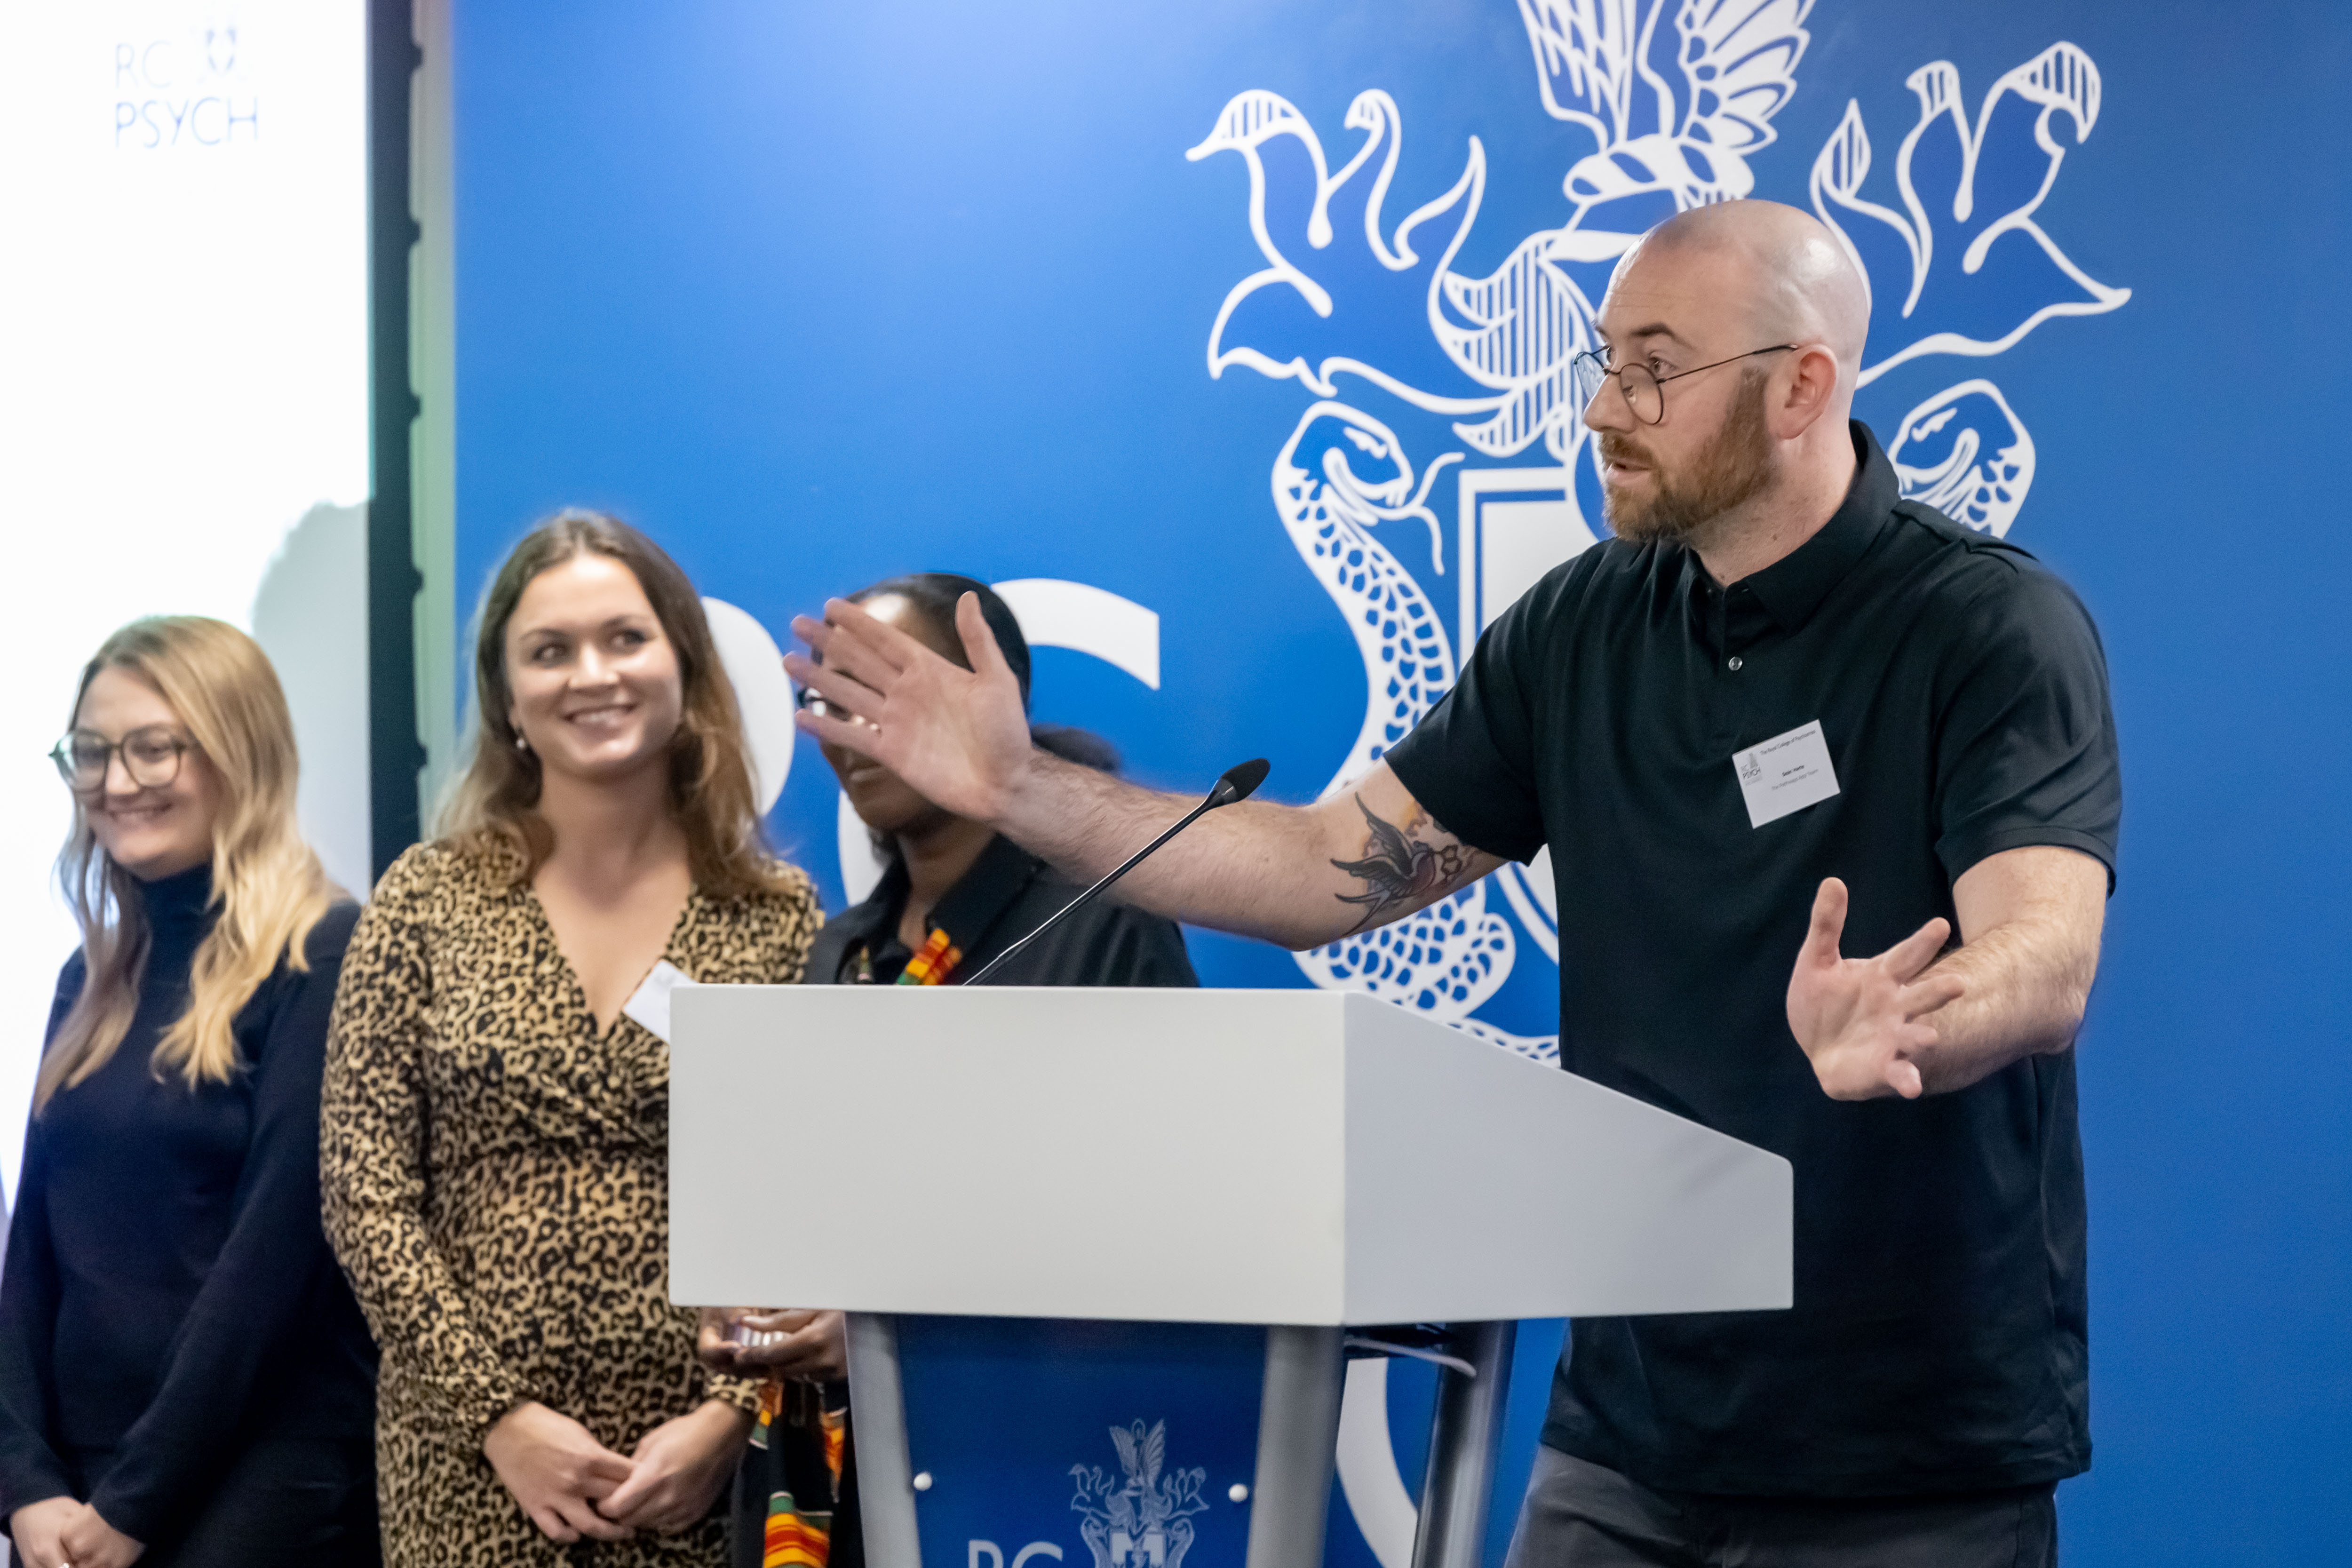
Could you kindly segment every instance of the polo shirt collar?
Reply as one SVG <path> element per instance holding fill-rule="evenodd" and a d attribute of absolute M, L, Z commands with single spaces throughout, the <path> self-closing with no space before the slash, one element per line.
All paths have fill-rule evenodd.
<path fill-rule="evenodd" d="M 951 942 L 969 957 L 1045 868 L 1045 863 L 1000 835 L 992 839 L 971 868 L 948 890 L 926 920 L 927 929 L 945 928 Z M 878 958 L 898 946 L 897 927 L 909 890 L 909 878 L 903 860 L 894 857 L 869 897 L 828 921 L 828 931 L 839 931 L 845 937 L 844 965 L 861 949 Z"/>
<path fill-rule="evenodd" d="M 993 837 L 972 866 L 940 900 L 927 919 L 927 927 L 946 929 L 952 943 L 969 956 L 1045 867 L 1043 861 L 1001 835 Z"/>
<path fill-rule="evenodd" d="M 1790 554 L 1740 581 L 1783 632 L 1793 632 L 1802 626 L 1835 586 L 1866 553 L 1900 497 L 1899 484 L 1892 466 L 1870 429 L 1857 419 L 1849 424 L 1857 458 L 1856 471 L 1843 502 L 1825 525 Z"/>

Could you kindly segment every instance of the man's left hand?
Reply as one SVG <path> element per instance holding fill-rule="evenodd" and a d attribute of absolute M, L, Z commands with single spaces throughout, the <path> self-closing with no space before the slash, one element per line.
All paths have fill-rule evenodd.
<path fill-rule="evenodd" d="M 1838 948 L 1849 901 L 1845 884 L 1833 877 L 1821 883 L 1808 934 L 1796 963 L 1786 997 L 1790 1028 L 1810 1060 L 1825 1093 L 1837 1100 L 1864 1100 L 1893 1094 L 1917 1099 L 1926 1087 L 1916 1058 L 1937 1045 L 1937 1031 L 1929 1016 L 1963 995 L 1967 983 L 1955 972 L 1929 969 L 1951 933 L 1950 922 L 1937 917 L 1885 952 L 1872 958 L 1844 959 Z"/>

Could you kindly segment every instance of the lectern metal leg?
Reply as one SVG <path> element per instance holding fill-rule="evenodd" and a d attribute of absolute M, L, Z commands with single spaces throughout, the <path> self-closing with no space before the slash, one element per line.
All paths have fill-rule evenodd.
<path fill-rule="evenodd" d="M 919 1539 L 895 1319 L 887 1315 L 852 1313 L 847 1316 L 848 1359 L 860 1508 L 866 1559 L 873 1568 L 920 1568 Z"/>
<path fill-rule="evenodd" d="M 1272 1325 L 1268 1330 L 1246 1562 L 1247 1568 L 1319 1568 L 1335 1463 L 1344 1373 L 1343 1329 Z"/>
<path fill-rule="evenodd" d="M 1517 1322 L 1493 1321 L 1456 1326 L 1459 1352 L 1477 1370 L 1474 1379 L 1450 1369 L 1442 1370 L 1411 1568 L 1475 1568 L 1481 1562 L 1515 1345 Z"/>

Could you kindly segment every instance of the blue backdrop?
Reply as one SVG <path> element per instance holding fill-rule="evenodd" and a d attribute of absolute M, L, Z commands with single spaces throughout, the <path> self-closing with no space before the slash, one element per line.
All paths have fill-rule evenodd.
<path fill-rule="evenodd" d="M 1270 755 L 1273 794 L 1305 800 L 1368 762 L 1442 688 L 1475 628 L 1522 583 L 1601 530 L 1589 459 L 1557 396 L 1610 264 L 1629 236 L 1681 205 L 1749 193 L 1812 206 L 1843 234 L 1872 280 L 1874 317 L 1861 408 L 1903 467 L 1906 489 L 2032 549 L 2079 588 L 2107 639 L 2127 773 L 2124 859 L 2081 1068 L 2091 1186 L 2095 1471 L 2062 1490 L 2071 1562 L 2141 1565 L 2322 1561 L 2352 1531 L 2347 1017 L 2347 661 L 2330 653 L 2352 557 L 2326 455 L 2348 408 L 2342 121 L 2352 20 L 2333 5 L 2149 6 L 1770 0 L 1718 7 L 1659 0 L 902 4 L 506 2 L 457 7 L 459 593 L 468 602 L 515 533 L 560 503 L 609 507 L 661 537 L 705 588 L 769 626 L 890 572 L 936 567 L 1028 583 L 1040 716 L 1106 732 L 1145 780 L 1193 789 L 1238 757 Z M 1370 947 L 1307 958 L 1196 935 L 1195 960 L 1212 984 L 1363 984 L 1538 1056 L 1556 1030 L 1548 883 L 1504 877 L 1455 901 L 1431 963 Z M 804 749 L 774 823 L 837 908 L 844 888 L 833 780 Z"/>

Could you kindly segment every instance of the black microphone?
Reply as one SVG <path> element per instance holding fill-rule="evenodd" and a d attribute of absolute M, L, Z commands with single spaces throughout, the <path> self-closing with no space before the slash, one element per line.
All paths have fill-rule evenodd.
<path fill-rule="evenodd" d="M 1271 769 L 1267 760 L 1261 758 L 1241 763 L 1224 772 L 1203 800 L 1184 816 L 961 984 L 975 985 L 1036 939 L 1090 901 L 1206 813 L 1247 798 L 1263 782 Z"/>

